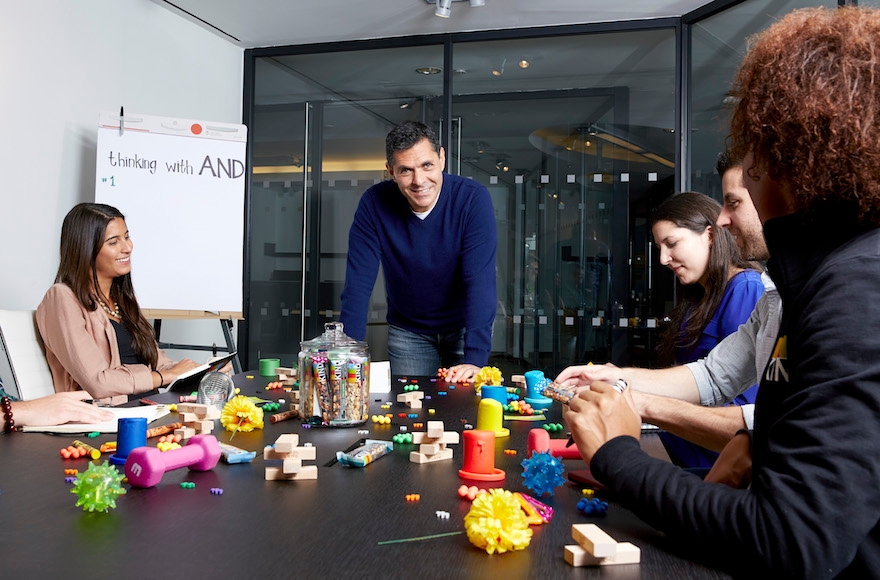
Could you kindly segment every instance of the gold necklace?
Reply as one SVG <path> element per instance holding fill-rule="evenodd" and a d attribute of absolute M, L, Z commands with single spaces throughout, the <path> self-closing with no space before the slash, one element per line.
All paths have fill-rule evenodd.
<path fill-rule="evenodd" d="M 105 303 L 99 296 L 98 301 L 99 303 L 108 315 L 114 318 L 121 320 L 121 313 L 119 307 L 119 303 L 117 302 L 113 311 Z"/>

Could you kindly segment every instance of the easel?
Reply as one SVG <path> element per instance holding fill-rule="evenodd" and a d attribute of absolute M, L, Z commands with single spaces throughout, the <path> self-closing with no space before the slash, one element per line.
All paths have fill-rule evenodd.
<path fill-rule="evenodd" d="M 235 343 L 232 333 L 232 319 L 243 320 L 241 312 L 215 312 L 184 310 L 156 310 L 144 309 L 144 316 L 148 319 L 153 319 L 153 325 L 156 339 L 160 348 L 165 349 L 211 351 L 214 357 L 218 351 L 231 353 L 236 351 Z M 226 344 L 225 348 L 219 347 L 215 344 L 211 346 L 199 345 L 190 345 L 160 342 L 161 324 L 163 319 L 196 319 L 200 320 L 213 319 L 218 319 L 221 325 Z M 233 369 L 235 373 L 241 373 L 242 369 L 238 354 L 232 360 Z"/>

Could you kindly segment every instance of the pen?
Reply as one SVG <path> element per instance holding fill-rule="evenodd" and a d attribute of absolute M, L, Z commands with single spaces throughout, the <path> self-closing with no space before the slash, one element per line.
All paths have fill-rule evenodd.
<path fill-rule="evenodd" d="M 124 111 L 123 106 L 120 107 L 119 124 L 120 136 L 122 136 L 124 132 Z"/>

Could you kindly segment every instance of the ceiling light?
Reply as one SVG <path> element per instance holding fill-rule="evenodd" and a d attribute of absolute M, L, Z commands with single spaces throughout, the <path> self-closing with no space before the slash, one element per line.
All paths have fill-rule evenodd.
<path fill-rule="evenodd" d="M 492 74 L 495 76 L 502 76 L 504 73 L 504 68 L 506 64 L 506 57 L 502 62 L 500 67 L 492 70 Z"/>
<path fill-rule="evenodd" d="M 451 13 L 451 4 L 452 0 L 436 0 L 436 6 L 434 14 L 439 17 L 445 18 L 449 18 Z"/>
<path fill-rule="evenodd" d="M 441 68 L 433 67 L 421 67 L 416 69 L 415 68 L 415 72 L 425 75 L 429 75 L 438 74 L 442 72 Z"/>
<path fill-rule="evenodd" d="M 527 69 L 530 65 L 529 61 L 525 59 L 523 59 L 518 62 L 518 66 L 523 69 Z"/>
<path fill-rule="evenodd" d="M 485 6 L 485 0 L 470 0 L 470 6 L 473 7 L 478 7 Z"/>

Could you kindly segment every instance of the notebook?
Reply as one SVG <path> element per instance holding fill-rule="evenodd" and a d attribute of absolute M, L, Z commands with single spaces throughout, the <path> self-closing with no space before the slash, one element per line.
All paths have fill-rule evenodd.
<path fill-rule="evenodd" d="M 101 407 L 115 414 L 113 419 L 100 423 L 85 423 L 81 424 L 73 423 L 51 426 L 26 426 L 22 428 L 22 432 L 65 433 L 89 433 L 93 432 L 108 433 L 116 433 L 118 428 L 118 419 L 123 418 L 146 418 L 148 424 L 166 415 L 170 412 L 168 407 L 164 405 L 154 405 L 152 406 L 128 407 Z"/>
<path fill-rule="evenodd" d="M 237 352 L 233 352 L 189 371 L 181 375 L 172 383 L 167 387 L 158 391 L 163 392 L 185 392 L 189 393 L 197 391 L 200 381 L 207 373 L 220 370 L 236 356 Z"/>

